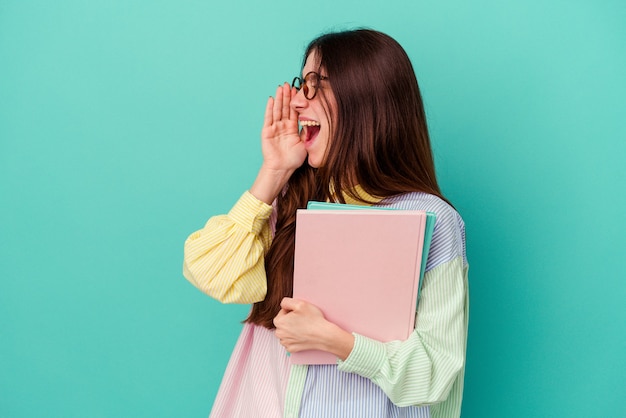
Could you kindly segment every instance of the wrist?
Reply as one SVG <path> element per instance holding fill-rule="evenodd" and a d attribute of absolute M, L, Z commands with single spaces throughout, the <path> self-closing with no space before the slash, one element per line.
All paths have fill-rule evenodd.
<path fill-rule="evenodd" d="M 355 339 L 353 335 L 334 324 L 329 323 L 329 328 L 327 332 L 325 332 L 324 347 L 323 345 L 322 350 L 333 354 L 343 361 L 350 355 L 355 343 Z"/>
<path fill-rule="evenodd" d="M 266 203 L 271 205 L 275 199 L 282 190 L 295 170 L 291 169 L 282 170 L 270 168 L 264 165 L 262 165 L 255 181 L 249 191 L 253 195 L 258 199 Z"/>

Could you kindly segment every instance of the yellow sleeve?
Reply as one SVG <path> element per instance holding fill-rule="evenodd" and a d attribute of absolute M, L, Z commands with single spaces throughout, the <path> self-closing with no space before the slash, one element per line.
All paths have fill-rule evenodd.
<path fill-rule="evenodd" d="M 191 234 L 184 243 L 184 251 L 183 276 L 201 291 L 223 303 L 253 303 L 264 300 L 267 290 L 267 286 L 264 262 L 264 255 L 271 242 L 271 235 L 269 220 L 272 210 L 271 206 L 257 199 L 246 191 L 227 215 L 221 215 L 210 218 L 205 227 Z"/>

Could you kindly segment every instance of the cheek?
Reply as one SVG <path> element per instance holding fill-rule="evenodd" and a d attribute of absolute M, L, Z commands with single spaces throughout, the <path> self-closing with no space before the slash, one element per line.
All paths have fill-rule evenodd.
<path fill-rule="evenodd" d="M 336 112 L 332 109 L 330 109 L 326 117 L 326 122 L 327 130 L 329 137 L 332 136 L 337 124 L 336 122 L 337 120 Z"/>

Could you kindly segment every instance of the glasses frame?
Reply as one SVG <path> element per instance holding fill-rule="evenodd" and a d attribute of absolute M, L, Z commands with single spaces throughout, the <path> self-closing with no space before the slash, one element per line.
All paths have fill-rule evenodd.
<path fill-rule="evenodd" d="M 321 89 L 320 82 L 324 80 L 328 80 L 329 78 L 321 75 L 314 71 L 309 72 L 302 78 L 298 76 L 294 77 L 291 86 L 298 91 L 303 90 L 304 96 L 307 100 L 313 100 L 315 97 L 319 88 Z M 316 84 L 312 83 L 311 76 L 315 78 Z M 309 93 L 312 89 L 313 93 L 309 97 Z M 307 78 L 311 84 L 312 85 L 307 84 Z"/>

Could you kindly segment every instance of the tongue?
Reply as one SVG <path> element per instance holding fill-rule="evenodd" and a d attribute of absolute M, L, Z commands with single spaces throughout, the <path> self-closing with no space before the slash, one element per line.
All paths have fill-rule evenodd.
<path fill-rule="evenodd" d="M 306 141 L 310 141 L 314 139 L 318 134 L 320 130 L 320 127 L 318 126 L 307 126 L 306 137 Z"/>

